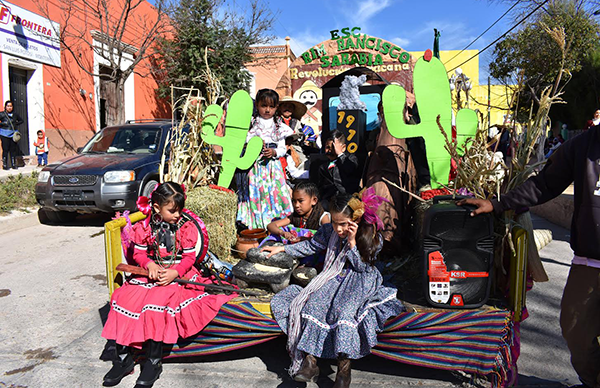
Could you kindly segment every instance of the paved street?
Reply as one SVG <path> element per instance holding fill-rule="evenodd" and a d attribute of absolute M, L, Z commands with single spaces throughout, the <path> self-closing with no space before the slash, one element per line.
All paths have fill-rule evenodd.
<path fill-rule="evenodd" d="M 105 279 L 103 236 L 103 219 L 96 217 L 83 217 L 70 226 L 44 226 L 35 222 L 35 214 L 0 219 L 0 245 L 2 252 L 0 261 L 0 388 L 35 387 L 86 387 L 101 386 L 102 377 L 110 365 L 98 359 L 105 342 L 101 337 L 101 313 L 106 313 L 108 296 Z M 570 366 L 567 352 L 558 327 L 558 306 L 568 270 L 571 252 L 568 246 L 566 231 L 536 218 L 536 228 L 553 228 L 555 240 L 541 252 L 551 279 L 548 283 L 537 285 L 528 295 L 528 305 L 531 316 L 522 326 L 522 355 L 519 362 L 520 386 L 559 386 L 577 383 L 576 375 Z M 285 350 L 285 339 L 280 339 L 235 353 L 226 353 L 188 362 L 168 363 L 155 387 L 301 387 L 305 384 L 291 382 L 284 371 L 289 361 Z M 415 387 L 473 386 L 457 373 L 403 365 L 372 356 L 354 363 L 352 387 Z M 318 383 L 318 387 L 331 388 L 335 369 L 327 362 L 321 362 L 322 377 Z M 133 386 L 139 370 L 136 366 L 136 373 L 124 379 L 120 386 Z"/>

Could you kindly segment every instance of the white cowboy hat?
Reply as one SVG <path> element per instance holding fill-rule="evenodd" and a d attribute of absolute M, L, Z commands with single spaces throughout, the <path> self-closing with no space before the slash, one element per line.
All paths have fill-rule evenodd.
<path fill-rule="evenodd" d="M 296 100 L 289 96 L 285 96 L 281 98 L 279 102 L 279 106 L 281 107 L 281 105 L 285 103 L 292 104 L 294 107 L 293 114 L 292 112 L 292 117 L 297 119 L 298 120 L 299 120 L 303 117 L 307 110 L 307 109 L 306 105 Z"/>

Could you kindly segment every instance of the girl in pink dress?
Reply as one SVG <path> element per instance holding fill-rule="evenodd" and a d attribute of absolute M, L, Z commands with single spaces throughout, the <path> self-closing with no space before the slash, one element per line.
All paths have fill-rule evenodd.
<path fill-rule="evenodd" d="M 115 360 L 111 369 L 104 377 L 103 386 L 113 386 L 119 384 L 122 378 L 132 372 L 135 364 L 130 351 L 131 347 L 146 348 L 146 360 L 141 366 L 141 372 L 135 386 L 152 386 L 162 371 L 162 344 L 174 344 L 181 338 L 193 336 L 202 330 L 217 314 L 221 306 L 236 295 L 217 295 L 205 293 L 203 286 L 183 285 L 173 281 L 180 276 L 193 281 L 208 282 L 193 265 L 196 259 L 196 245 L 199 231 L 191 221 L 184 221 L 181 217 L 185 202 L 185 192 L 179 184 L 168 181 L 158 186 L 152 194 L 150 202 L 145 196 L 138 199 L 138 209 L 149 215 L 146 219 L 133 225 L 133 260 L 141 267 L 148 270 L 148 276 L 133 276 L 111 295 L 111 309 L 101 336 L 117 343 Z"/>

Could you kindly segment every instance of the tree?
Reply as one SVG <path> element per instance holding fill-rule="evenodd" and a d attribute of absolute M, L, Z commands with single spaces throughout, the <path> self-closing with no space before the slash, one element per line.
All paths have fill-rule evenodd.
<path fill-rule="evenodd" d="M 509 35 L 495 46 L 492 63 L 490 65 L 490 74 L 506 84 L 519 85 L 516 90 L 519 94 L 519 108 L 516 116 L 518 121 L 523 122 L 529 117 L 532 102 L 539 106 L 539 95 L 546 86 L 552 85 L 551 96 L 556 95 L 583 67 L 589 65 L 600 48 L 598 41 L 600 30 L 594 14 L 600 6 L 599 1 L 569 0 L 553 0 L 549 1 L 531 0 L 522 0 L 519 18 L 531 12 L 533 7 L 543 6 L 533 15 L 533 19 L 516 32 Z M 556 105 L 552 112 L 551 117 L 556 118 L 555 112 L 563 112 L 571 108 L 563 105 Z M 556 39 L 554 33 L 564 31 L 564 47 L 561 46 L 563 39 Z"/>
<path fill-rule="evenodd" d="M 206 95 L 206 85 L 200 77 L 206 67 L 204 59 L 205 49 L 209 50 L 207 59 L 208 65 L 220 82 L 222 95 L 229 96 L 239 89 L 247 89 L 252 76 L 243 69 L 245 64 L 251 60 L 249 49 L 251 45 L 265 43 L 272 38 L 266 34 L 274 20 L 274 15 L 266 8 L 260 5 L 258 0 L 253 0 L 245 15 L 225 10 L 223 0 L 182 0 L 170 14 L 175 26 L 173 39 L 161 38 L 158 58 L 155 64 L 155 74 L 160 81 L 159 93 L 165 97 L 171 93 L 171 86 L 186 88 L 194 87 L 200 90 L 202 95 Z"/>
<path fill-rule="evenodd" d="M 161 0 L 156 1 L 154 8 L 145 0 L 65 0 L 51 4 L 60 10 L 52 13 L 59 16 L 60 31 L 53 32 L 59 38 L 61 45 L 79 67 L 87 74 L 98 79 L 114 90 L 114 98 L 109 102 L 113 107 L 114 115 L 108 124 L 121 123 L 125 118 L 125 101 L 124 88 L 125 82 L 134 72 L 143 73 L 140 64 L 152 57 L 157 39 L 170 31 L 170 24 Z M 37 0 L 38 9 L 49 19 L 51 14 L 47 0 Z"/>
<path fill-rule="evenodd" d="M 541 10 L 534 16 L 534 20 L 526 24 L 522 29 L 509 35 L 495 46 L 490 71 L 491 75 L 495 78 L 503 80 L 513 80 L 515 75 L 522 72 L 527 86 L 537 92 L 546 85 L 556 80 L 561 68 L 570 73 L 577 71 L 581 68 L 582 63 L 590 57 L 598 46 L 598 38 L 600 29 L 592 14 L 584 6 L 584 2 L 580 0 L 557 0 L 548 2 L 547 7 Z M 566 36 L 565 58 L 562 58 L 560 49 L 556 41 L 547 31 L 563 28 Z"/>

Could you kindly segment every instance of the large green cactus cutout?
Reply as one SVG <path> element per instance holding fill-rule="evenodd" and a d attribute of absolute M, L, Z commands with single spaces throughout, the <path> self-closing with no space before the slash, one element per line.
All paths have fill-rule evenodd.
<path fill-rule="evenodd" d="M 436 121 L 437 116 L 440 115 L 440 122 L 450 140 L 451 138 L 452 102 L 449 82 L 445 67 L 438 58 L 430 57 L 427 52 L 425 56 L 432 59 L 420 58 L 415 65 L 413 76 L 415 98 L 417 103 L 421 123 L 414 125 L 406 124 L 404 120 L 404 110 L 406 102 L 406 93 L 403 87 L 395 85 L 388 85 L 385 89 L 382 97 L 385 119 L 390 134 L 397 138 L 423 137 L 425 141 L 427 158 L 430 171 L 432 189 L 448 184 L 451 163 L 449 153 L 444 149 L 445 141 Z M 477 131 L 478 121 L 476 112 L 469 109 L 462 109 L 457 112 L 456 120 L 457 142 L 460 150 L 463 146 L 468 137 L 474 137 Z"/>
<path fill-rule="evenodd" d="M 225 123 L 225 135 L 222 137 L 216 135 L 215 130 L 222 116 L 223 112 L 222 108 L 217 105 L 211 105 L 206 108 L 202 125 L 202 134 L 203 138 L 207 143 L 221 146 L 223 150 L 222 158 L 221 162 L 222 168 L 219 176 L 218 185 L 227 188 L 231 184 L 236 168 L 243 169 L 247 169 L 251 167 L 258 157 L 262 150 L 263 143 L 260 137 L 253 137 L 248 141 L 245 153 L 241 156 L 251 121 L 253 109 L 253 103 L 251 98 L 247 92 L 240 90 L 233 94 L 228 105 L 228 110 Z"/>

